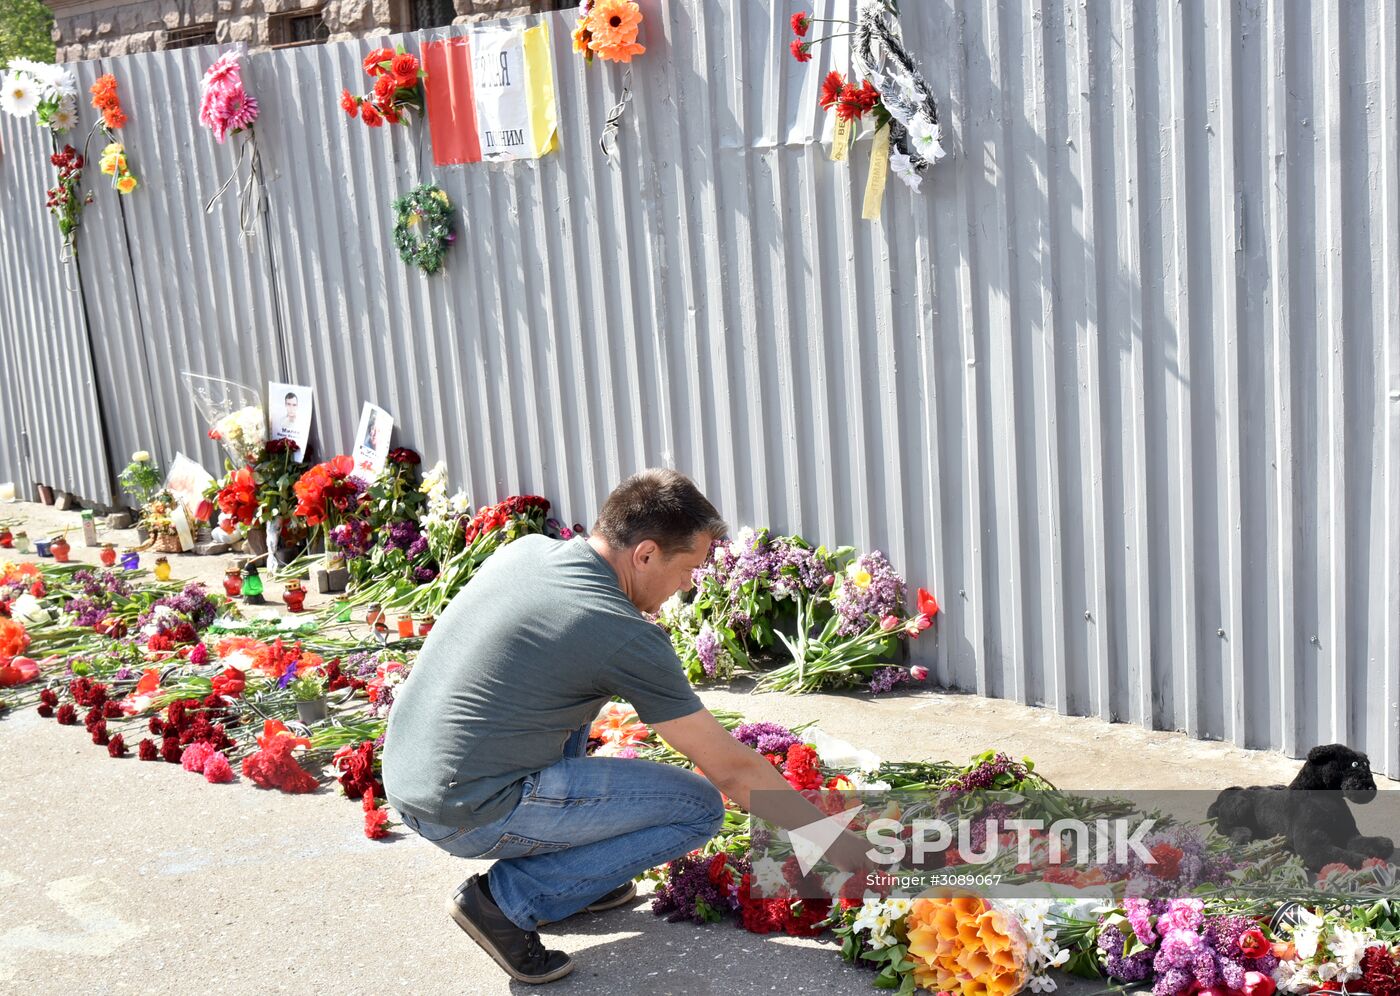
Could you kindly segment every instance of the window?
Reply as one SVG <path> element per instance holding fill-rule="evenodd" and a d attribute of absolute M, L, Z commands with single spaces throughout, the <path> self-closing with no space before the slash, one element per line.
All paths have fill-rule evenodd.
<path fill-rule="evenodd" d="M 321 8 L 316 8 L 270 15 L 268 19 L 269 43 L 273 48 L 281 48 L 323 43 L 329 38 L 329 31 L 325 24 Z"/>
<path fill-rule="evenodd" d="M 216 44 L 215 27 L 214 22 L 210 21 L 167 30 L 165 34 L 164 49 L 171 50 Z"/>
<path fill-rule="evenodd" d="M 454 0 L 412 0 L 412 30 L 422 30 L 451 24 L 456 16 Z"/>

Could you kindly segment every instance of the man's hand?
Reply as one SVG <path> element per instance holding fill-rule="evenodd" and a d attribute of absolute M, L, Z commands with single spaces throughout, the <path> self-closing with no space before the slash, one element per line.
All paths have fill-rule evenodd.
<path fill-rule="evenodd" d="M 675 749 L 685 755 L 723 793 L 748 812 L 790 831 L 823 819 L 828 815 L 791 787 L 767 759 L 733 737 L 706 708 L 688 716 L 656 725 L 655 732 Z M 828 851 L 827 859 L 844 871 L 862 872 L 871 868 L 866 852 L 870 847 L 862 836 L 846 831 Z"/>

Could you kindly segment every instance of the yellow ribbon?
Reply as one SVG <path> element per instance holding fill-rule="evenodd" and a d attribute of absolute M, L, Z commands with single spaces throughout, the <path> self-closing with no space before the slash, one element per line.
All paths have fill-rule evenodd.
<path fill-rule="evenodd" d="M 830 157 L 832 162 L 842 162 L 846 160 L 848 146 L 853 130 L 851 121 L 838 116 L 835 128 L 832 148 Z"/>
<path fill-rule="evenodd" d="M 888 179 L 890 150 L 890 130 L 888 125 L 877 129 L 871 154 L 871 159 L 862 215 L 863 219 L 869 221 L 879 220 L 882 212 L 883 196 Z"/>

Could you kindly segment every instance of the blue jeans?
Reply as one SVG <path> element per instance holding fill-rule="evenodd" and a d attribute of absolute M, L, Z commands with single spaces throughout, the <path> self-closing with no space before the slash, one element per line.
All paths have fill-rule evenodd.
<path fill-rule="evenodd" d="M 723 823 L 724 809 L 721 794 L 701 775 L 670 765 L 642 760 L 586 757 L 588 726 L 571 735 L 559 761 L 525 778 L 520 800 L 509 814 L 485 826 L 467 829 L 433 824 L 402 813 L 404 825 L 449 853 L 459 857 L 496 859 L 489 872 L 489 886 L 496 905 L 520 928 L 533 931 L 541 921 L 559 922 L 646 870 L 691 851 L 710 839 Z"/>

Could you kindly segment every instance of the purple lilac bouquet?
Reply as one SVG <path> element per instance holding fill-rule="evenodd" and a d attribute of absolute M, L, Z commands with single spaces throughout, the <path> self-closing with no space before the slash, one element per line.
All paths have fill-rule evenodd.
<path fill-rule="evenodd" d="M 1125 982 L 1141 982 L 1155 975 L 1154 996 L 1182 996 L 1201 989 L 1218 988 L 1236 991 L 1245 990 L 1248 972 L 1269 976 L 1278 965 L 1252 918 L 1235 915 L 1206 915 L 1204 902 L 1196 898 L 1156 899 L 1125 899 L 1123 909 L 1109 914 L 1101 922 L 1097 946 L 1107 976 Z"/>
<path fill-rule="evenodd" d="M 784 755 L 791 746 L 802 741 L 801 737 L 787 728 L 773 722 L 756 722 L 742 724 L 735 728 L 732 735 L 738 740 L 761 754 L 779 754 Z"/>
<path fill-rule="evenodd" d="M 144 631 L 153 624 L 158 631 L 165 630 L 173 615 L 178 617 L 175 622 L 188 622 L 197 632 L 207 629 L 217 616 L 217 607 L 202 584 L 191 582 L 177 595 L 166 596 L 156 601 L 152 606 L 138 621 L 138 628 Z"/>
<path fill-rule="evenodd" d="M 81 588 L 82 594 L 72 599 L 65 608 L 73 617 L 75 626 L 93 628 L 106 617 L 117 600 L 130 597 L 132 589 L 119 572 L 107 570 L 92 571 L 80 570 L 73 575 L 73 582 Z"/>
<path fill-rule="evenodd" d="M 887 616 L 899 612 L 903 602 L 905 584 L 903 580 L 894 570 L 882 553 L 875 551 L 854 561 L 844 574 L 834 598 L 835 611 L 843 619 L 838 628 L 839 635 L 846 636 L 858 635 Z"/>
<path fill-rule="evenodd" d="M 743 876 L 750 871 L 747 859 L 733 857 L 721 852 L 707 857 L 695 852 L 672 861 L 667 865 L 665 882 L 657 887 L 652 900 L 652 912 L 672 922 L 690 920 L 697 924 L 719 921 L 727 914 L 740 910 L 739 889 Z"/>

